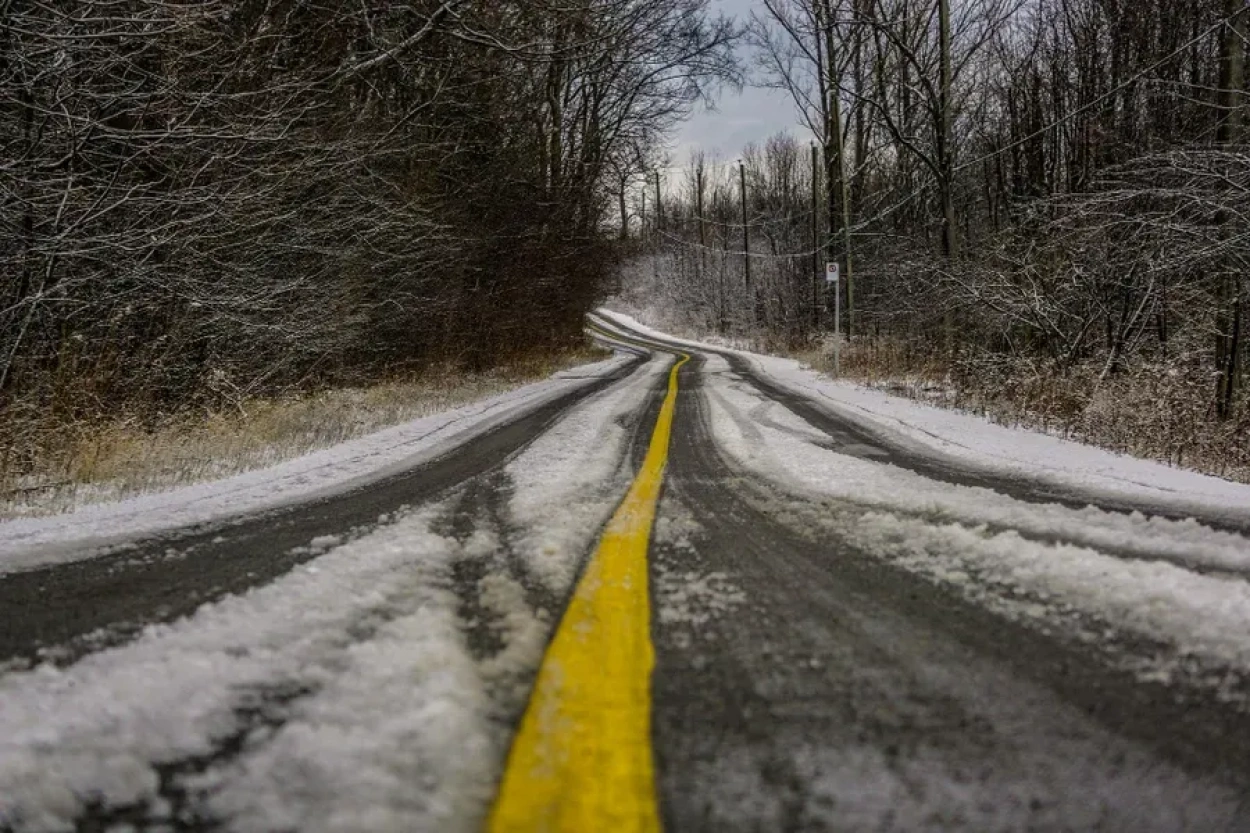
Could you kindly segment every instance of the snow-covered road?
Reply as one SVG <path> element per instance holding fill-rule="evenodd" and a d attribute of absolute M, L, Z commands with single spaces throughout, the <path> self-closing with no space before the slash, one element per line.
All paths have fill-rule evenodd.
<path fill-rule="evenodd" d="M 652 436 L 675 354 L 693 357 L 679 372 L 667 466 L 648 556 L 654 665 L 646 696 L 652 731 L 638 740 L 654 758 L 657 812 L 668 830 L 1250 830 L 1250 492 L 1250 488 L 935 409 L 817 376 L 792 362 L 677 341 L 605 310 L 591 324 L 599 337 L 628 351 L 615 361 L 265 473 L 72 515 L 0 525 L 0 770 L 0 830 L 467 831 L 499 823 L 487 817 L 543 653 L 606 522 L 631 484 Z"/>

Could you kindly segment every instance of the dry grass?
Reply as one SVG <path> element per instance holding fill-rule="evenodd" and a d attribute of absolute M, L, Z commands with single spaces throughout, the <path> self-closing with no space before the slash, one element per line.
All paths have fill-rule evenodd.
<path fill-rule="evenodd" d="M 909 352 L 905 345 L 882 340 L 875 343 L 859 343 L 843 347 L 840 376 L 898 395 L 983 416 L 996 423 L 1042 431 L 1116 451 L 1243 482 L 1250 482 L 1250 400 L 1244 394 L 1231 419 L 1216 421 L 1211 406 L 1213 385 L 1201 352 L 1177 355 L 1166 361 L 1140 361 L 1114 376 L 1104 377 L 1101 359 L 1063 370 L 1026 359 L 982 356 L 951 363 Z M 827 348 L 794 354 L 796 358 L 825 373 L 833 373 L 831 354 Z"/>
<path fill-rule="evenodd" d="M 52 514 L 90 503 L 112 500 L 258 469 L 390 426 L 508 391 L 568 367 L 605 358 L 608 352 L 590 347 L 580 351 L 525 360 L 481 374 L 469 374 L 442 367 L 414 377 L 398 378 L 358 388 L 343 388 L 302 395 L 244 400 L 228 411 L 169 418 L 156 428 L 139 428 L 137 419 L 123 418 L 92 424 L 7 426 L 5 430 L 43 431 L 55 439 L 40 444 L 49 449 L 23 473 L 0 468 L 0 518 Z"/>

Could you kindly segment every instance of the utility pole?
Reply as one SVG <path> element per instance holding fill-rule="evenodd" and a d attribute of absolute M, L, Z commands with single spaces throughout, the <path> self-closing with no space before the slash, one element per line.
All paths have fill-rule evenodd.
<path fill-rule="evenodd" d="M 820 244 L 819 221 L 819 153 L 814 141 L 810 147 L 811 155 L 811 224 L 813 293 L 812 298 L 812 321 L 813 333 L 818 332 L 820 327 L 822 286 L 823 282 L 821 260 L 822 248 Z"/>
<path fill-rule="evenodd" d="M 754 302 L 752 293 L 750 261 L 750 251 L 747 198 L 745 180 L 745 169 L 744 162 L 740 161 L 739 165 L 740 181 L 740 194 L 743 235 L 743 250 L 745 287 L 752 312 L 754 316 Z"/>
<path fill-rule="evenodd" d="M 853 267 L 848 178 L 846 174 L 846 164 L 840 100 L 840 80 L 837 74 L 836 46 L 834 35 L 834 14 L 828 0 L 820 0 L 821 4 L 818 8 L 818 19 L 824 35 L 825 71 L 825 128 L 826 176 L 828 205 L 829 241 L 831 245 L 840 227 L 844 252 L 842 275 L 847 286 L 847 338 L 853 334 L 852 326 L 854 310 Z"/>
<path fill-rule="evenodd" d="M 1226 419 L 1232 414 L 1237 395 L 1240 372 L 1243 279 L 1232 263 L 1225 262 L 1223 274 L 1218 277 L 1217 295 L 1215 361 L 1217 374 L 1216 411 L 1218 419 Z M 1219 88 L 1217 94 L 1218 119 L 1216 141 L 1220 147 L 1227 148 L 1239 142 L 1241 134 L 1241 95 L 1245 85 L 1244 48 L 1250 11 L 1244 0 L 1225 0 L 1225 14 L 1227 18 L 1221 44 Z M 1221 234 L 1227 236 L 1228 212 L 1222 209 L 1217 213 L 1216 222 L 1223 227 Z"/>
<path fill-rule="evenodd" d="M 695 180 L 697 223 L 699 239 L 698 276 L 701 282 L 707 271 L 706 259 L 707 247 L 704 211 L 704 160 L 700 154 L 695 163 Z"/>
<path fill-rule="evenodd" d="M 843 262 L 844 266 L 843 272 L 846 288 L 846 332 L 848 339 L 853 335 L 854 292 L 853 273 L 852 236 L 850 219 L 849 196 L 849 184 L 845 169 L 844 142 L 841 128 L 840 105 L 835 104 L 834 111 L 837 116 L 837 151 L 839 159 L 838 167 L 842 233 L 844 254 Z M 839 293 L 842 281 L 839 281 Z M 835 87 L 834 96 L 838 94 Z"/>
<path fill-rule="evenodd" d="M 956 256 L 958 248 L 956 236 L 957 231 L 953 195 L 952 76 L 950 0 L 938 0 L 939 22 L 939 56 L 940 66 L 938 156 L 941 180 L 940 185 L 943 216 L 943 230 L 942 241 L 943 253 L 948 259 Z"/>
<path fill-rule="evenodd" d="M 695 171 L 696 183 L 696 202 L 698 217 L 698 225 L 701 260 L 707 246 L 704 213 L 704 178 L 705 174 L 703 161 L 701 157 L 697 162 Z"/>
<path fill-rule="evenodd" d="M 661 182 L 659 169 L 655 173 L 655 189 L 656 219 L 658 231 L 664 232 L 664 219 L 661 192 Z"/>

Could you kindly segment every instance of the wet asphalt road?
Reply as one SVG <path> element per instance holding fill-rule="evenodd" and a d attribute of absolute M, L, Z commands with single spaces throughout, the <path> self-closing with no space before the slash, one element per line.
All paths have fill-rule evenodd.
<path fill-rule="evenodd" d="M 85 653 L 126 640 L 150 623 L 171 621 L 191 613 L 202 604 L 270 581 L 320 553 L 308 544 L 321 536 L 354 537 L 378 526 L 380 516 L 434 501 L 451 489 L 501 467 L 576 404 L 637 370 L 637 362 L 614 374 L 569 393 L 405 473 L 342 494 L 275 511 L 179 530 L 116 547 L 106 556 L 0 576 L 0 664 L 46 660 L 64 664 Z"/>
<path fill-rule="evenodd" d="M 711 435 L 702 387 L 709 381 L 699 356 L 682 370 L 668 469 L 651 556 L 656 664 L 653 680 L 653 738 L 662 816 L 669 831 L 1183 831 L 1250 831 L 1250 714 L 1207 693 L 1140 681 L 1108 660 L 1100 648 L 1008 620 L 855 548 L 844 531 L 862 507 L 814 502 L 740 471 L 720 454 Z M 447 522 L 451 534 L 468 535 L 484 517 L 499 526 L 502 466 L 578 402 L 618 381 L 612 377 L 558 400 L 408 473 L 317 503 L 152 539 L 89 561 L 0 577 L 0 660 L 46 658 L 61 662 L 130 637 L 145 623 L 177 619 L 209 600 L 270 581 L 312 556 L 309 540 L 376 527 L 378 516 L 459 493 Z M 870 456 L 940 481 L 988 487 L 1027 501 L 1100 505 L 1112 511 L 1151 509 L 975 470 L 892 443 L 889 437 L 767 383 L 744 361 L 726 355 L 736 380 L 785 405 L 827 435 L 830 447 L 867 448 Z M 564 603 L 526 577 L 523 567 L 499 554 L 461 565 L 455 582 L 472 588 L 488 570 L 507 570 L 525 587 L 532 608 L 550 610 Z M 637 465 L 664 391 L 660 377 L 643 411 L 633 417 L 630 454 Z M 497 652 L 491 632 L 467 630 L 474 652 Z M 80 829 L 101 829 L 114 817 L 96 814 Z M 466 590 L 464 621 L 481 620 Z M 1235 521 L 1215 517 L 1206 522 L 1245 533 Z M 177 829 L 214 829 L 198 822 Z"/>
<path fill-rule="evenodd" d="M 838 533 L 852 507 L 819 507 L 737 472 L 717 452 L 703 411 L 701 370 L 696 362 L 683 377 L 661 518 L 690 529 L 676 543 L 661 530 L 653 552 L 661 613 L 655 624 L 654 735 L 663 811 L 667 829 L 684 831 L 989 830 L 1250 830 L 1250 718 L 1215 699 L 1139 682 L 1107 664 L 1096 650 L 1014 624 L 858 550 Z M 681 581 L 703 586 L 704 599 L 684 597 L 676 616 L 663 613 Z"/>

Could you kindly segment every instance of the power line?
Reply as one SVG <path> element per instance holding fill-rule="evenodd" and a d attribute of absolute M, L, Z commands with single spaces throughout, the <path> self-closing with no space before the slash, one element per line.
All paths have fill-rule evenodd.
<path fill-rule="evenodd" d="M 720 162 L 704 162 L 703 167 L 705 171 L 710 170 L 718 170 L 726 168 L 736 167 L 739 163 L 737 159 Z M 656 166 L 652 169 L 662 171 L 680 171 L 678 172 L 692 171 L 695 167 L 694 162 L 688 162 L 683 164 L 660 166 Z"/>
<path fill-rule="evenodd" d="M 732 257 L 749 257 L 755 259 L 783 260 L 797 258 L 809 258 L 823 250 L 819 249 L 802 252 L 773 254 L 765 252 L 748 252 L 740 250 L 730 250 L 701 244 L 674 236 L 662 231 L 657 231 L 659 235 L 673 242 L 690 248 L 702 250 Z"/>
<path fill-rule="evenodd" d="M 1124 89 L 1141 80 L 1144 76 L 1180 55 L 1192 46 L 1245 13 L 1250 6 L 1246 6 L 1230 16 L 1226 16 L 1159 60 L 1143 69 L 1107 92 L 1064 116 L 1014 142 L 976 159 L 955 166 L 953 170 L 957 172 L 978 165 L 1031 141 L 1107 100 Z"/>
<path fill-rule="evenodd" d="M 1025 136 L 994 151 L 954 167 L 953 171 L 958 172 L 981 164 L 1029 142 L 1097 106 L 1173 59 L 1250 9 L 1249 4 L 1233 14 L 1222 18 L 1168 54 L 1086 104 Z M 851 230 L 852 235 L 881 220 L 903 207 L 932 187 L 931 183 L 926 183 L 905 196 L 897 202 L 870 218 L 855 223 Z M 765 253 L 732 252 L 691 243 L 665 234 L 667 238 L 685 245 L 745 257 L 783 258 L 808 257 L 823 251 L 823 247 L 804 253 L 781 255 L 772 255 Z M 742 224 L 719 223 L 713 220 L 695 217 L 711 224 L 738 229 L 743 228 Z M 716 168 L 739 164 L 735 161 L 704 166 Z M 803 214 L 790 216 L 806 217 L 811 215 L 810 211 Z M 686 168 L 678 166 L 668 166 L 666 170 Z"/>
<path fill-rule="evenodd" d="M 1093 100 L 1025 136 L 991 152 L 955 166 L 953 171 L 958 172 L 984 163 L 1031 141 L 1099 105 L 1181 54 L 1222 27 L 1227 25 L 1249 9 L 1249 4 L 1233 14 L 1222 18 L 1163 57 Z M 858 221 L 852 228 L 852 234 L 883 219 L 906 205 L 932 187 L 932 183 L 926 183 L 905 196 L 893 205 L 886 208 L 870 218 Z M 704 167 L 716 169 L 738 165 L 737 160 L 718 163 L 705 163 Z M 732 228 L 741 228 L 740 224 L 721 223 L 703 218 L 705 222 Z M 688 166 L 663 166 L 661 170 L 689 170 Z M 810 216 L 810 211 L 805 214 L 796 216 Z M 737 256 L 743 256 L 743 252 L 736 252 Z"/>
<path fill-rule="evenodd" d="M 799 212 L 790 212 L 782 216 L 770 216 L 762 214 L 755 215 L 747 225 L 751 227 L 769 224 L 788 224 L 800 220 L 807 220 L 812 214 L 811 209 L 805 209 Z M 693 213 L 689 214 L 677 215 L 672 218 L 675 222 L 679 221 L 684 222 L 689 221 L 698 222 L 733 230 L 741 230 L 744 225 L 740 222 L 724 222 L 705 217 Z"/>

